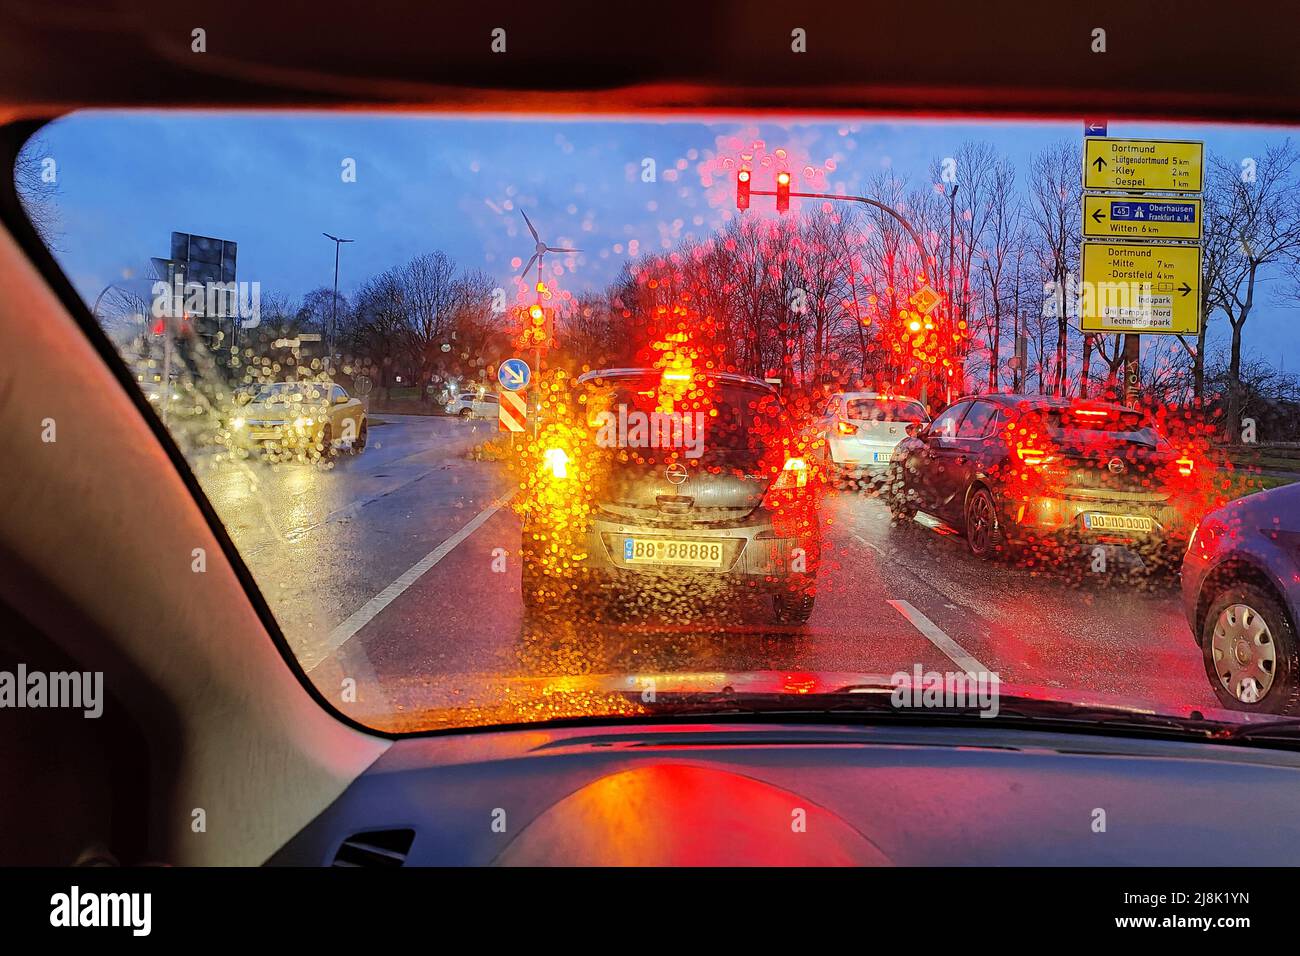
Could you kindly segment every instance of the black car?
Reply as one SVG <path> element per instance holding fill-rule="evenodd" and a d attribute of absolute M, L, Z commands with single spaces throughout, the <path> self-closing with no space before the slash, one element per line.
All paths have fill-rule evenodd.
<path fill-rule="evenodd" d="M 1122 545 L 1140 554 L 1146 564 L 1177 568 L 1190 533 L 1187 502 L 1195 463 L 1162 435 L 1144 413 L 1117 404 L 1041 395 L 1002 394 L 962 398 L 940 412 L 928 426 L 913 427 L 896 449 L 886 495 L 895 520 L 909 520 L 920 510 L 962 528 L 971 552 L 978 556 L 1013 555 L 1024 546 L 1072 543 Z"/>

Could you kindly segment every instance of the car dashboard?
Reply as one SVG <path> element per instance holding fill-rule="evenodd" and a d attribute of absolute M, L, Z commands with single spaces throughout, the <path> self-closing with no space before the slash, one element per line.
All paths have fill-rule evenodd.
<path fill-rule="evenodd" d="M 576 865 L 581 866 L 1039 866 L 1155 866 L 1284 865 L 1300 859 L 1300 754 L 1275 749 L 1078 733 L 953 726 L 700 722 L 524 729 L 400 739 L 330 806 L 269 861 L 271 865 L 342 866 Z"/>

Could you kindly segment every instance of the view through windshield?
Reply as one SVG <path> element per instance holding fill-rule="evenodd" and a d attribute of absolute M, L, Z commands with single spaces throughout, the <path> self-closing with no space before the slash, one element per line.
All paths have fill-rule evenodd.
<path fill-rule="evenodd" d="M 673 712 L 705 699 L 769 701 L 850 690 L 931 691 L 894 705 L 949 704 L 964 688 L 990 717 L 998 694 L 1185 714 L 1292 714 L 1300 705 L 1300 657 L 1295 634 L 1300 453 L 1300 150 L 1286 129 L 1178 124 L 850 119 L 618 120 L 82 112 L 53 122 L 28 143 L 17 168 L 19 190 L 58 260 L 182 450 L 309 678 L 340 711 L 387 731 Z"/>

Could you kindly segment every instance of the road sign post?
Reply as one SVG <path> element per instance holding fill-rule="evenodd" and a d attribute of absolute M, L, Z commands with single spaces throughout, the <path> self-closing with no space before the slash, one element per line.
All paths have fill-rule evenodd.
<path fill-rule="evenodd" d="M 1125 385 L 1124 393 L 1125 403 L 1134 407 L 1140 398 L 1140 334 L 1124 334 L 1123 350 Z"/>

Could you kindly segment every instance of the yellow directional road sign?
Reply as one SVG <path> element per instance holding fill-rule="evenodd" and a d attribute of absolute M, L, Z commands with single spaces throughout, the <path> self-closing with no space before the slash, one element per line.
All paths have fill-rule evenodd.
<path fill-rule="evenodd" d="M 1083 201 L 1083 234 L 1085 238 L 1166 239 L 1198 240 L 1202 233 L 1202 204 L 1201 199 L 1103 196 L 1085 195 Z"/>
<path fill-rule="evenodd" d="M 1152 243 L 1125 243 L 1085 242 L 1082 249 L 1082 286 L 1080 300 L 1080 329 L 1086 332 L 1112 333 L 1116 332 L 1180 334 L 1197 334 L 1200 324 L 1200 297 L 1201 251 L 1199 246 Z"/>
<path fill-rule="evenodd" d="M 1188 141 L 1138 140 L 1088 137 L 1084 144 L 1084 188 L 1100 190 L 1170 192 L 1201 192 L 1203 184 L 1203 143 Z"/>

